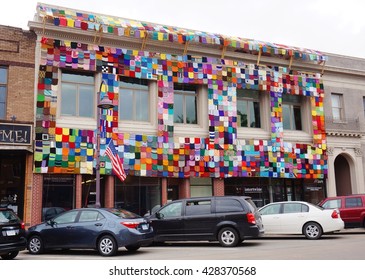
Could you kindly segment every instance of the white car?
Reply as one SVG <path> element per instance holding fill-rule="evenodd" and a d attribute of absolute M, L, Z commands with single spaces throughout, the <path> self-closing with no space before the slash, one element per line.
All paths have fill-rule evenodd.
<path fill-rule="evenodd" d="M 338 209 L 325 209 L 310 203 L 302 201 L 285 201 L 281 202 L 276 202 L 268 204 L 259 209 L 264 227 L 265 234 L 304 234 L 307 239 L 318 239 L 325 233 L 331 233 L 344 229 L 344 223 L 340 216 Z"/>

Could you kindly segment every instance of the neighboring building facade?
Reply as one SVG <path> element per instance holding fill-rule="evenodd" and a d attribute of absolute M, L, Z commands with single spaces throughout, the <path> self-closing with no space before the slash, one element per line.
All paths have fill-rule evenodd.
<path fill-rule="evenodd" d="M 36 106 L 34 176 L 32 191 L 32 223 L 40 222 L 42 207 L 57 206 L 66 208 L 84 207 L 95 203 L 95 160 L 96 126 L 101 131 L 101 204 L 107 207 L 122 207 L 143 214 L 168 200 L 191 196 L 214 195 L 250 195 L 259 206 L 271 201 L 290 200 L 304 200 L 316 203 L 326 195 L 327 163 L 327 147 L 324 112 L 324 90 L 321 75 L 326 57 L 317 52 L 239 38 L 225 37 L 220 35 L 116 18 L 58 7 L 38 4 L 36 18 L 28 24 L 37 35 L 36 58 Z M 103 155 L 110 140 L 116 145 L 128 176 L 123 182 L 113 176 L 109 159 Z M 100 88 L 102 97 L 107 94 L 115 106 L 110 110 L 102 110 L 101 119 L 97 120 L 97 92 Z"/>
<path fill-rule="evenodd" d="M 328 167 L 328 196 L 343 195 L 365 193 L 365 172 L 364 174 L 365 150 L 365 89 L 365 59 L 330 54 L 323 78 L 326 94 L 324 104 L 326 120 Z"/>
<path fill-rule="evenodd" d="M 34 76 L 36 35 L 31 31 L 24 31 L 20 28 L 0 25 L 0 207 L 11 207 L 22 219 L 31 221 L 30 213 L 31 199 L 30 195 L 33 183 L 33 151 L 34 95 Z"/>

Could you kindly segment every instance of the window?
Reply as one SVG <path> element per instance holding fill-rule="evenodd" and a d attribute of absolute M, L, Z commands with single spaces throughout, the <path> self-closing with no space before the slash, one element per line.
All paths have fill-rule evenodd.
<path fill-rule="evenodd" d="M 336 94 L 332 93 L 331 95 L 332 109 L 332 115 L 334 120 L 342 120 L 343 118 L 343 98 L 342 94 Z"/>
<path fill-rule="evenodd" d="M 203 200 L 201 201 L 187 201 L 186 206 L 186 215 L 189 216 L 198 215 L 211 214 L 211 201 L 209 200 Z"/>
<path fill-rule="evenodd" d="M 149 105 L 149 93 L 148 82 L 147 80 L 125 77 L 121 77 L 120 81 L 119 100 L 119 112 L 120 120 L 147 122 L 150 120 Z"/>
<path fill-rule="evenodd" d="M 301 104 L 301 96 L 295 95 L 283 94 L 282 110 L 283 112 L 283 127 L 284 129 L 293 130 L 302 130 Z"/>
<path fill-rule="evenodd" d="M 241 89 L 237 89 L 237 126 L 242 127 L 259 128 L 261 127 L 260 114 L 260 109 L 259 92 L 257 91 Z"/>
<path fill-rule="evenodd" d="M 178 217 L 181 216 L 182 208 L 182 202 L 177 202 L 170 204 L 160 210 L 159 213 L 160 213 L 162 218 Z"/>
<path fill-rule="evenodd" d="M 241 204 L 238 200 L 234 199 L 216 199 L 216 211 L 217 213 L 232 212 L 240 212 L 244 211 L 244 210 Z"/>
<path fill-rule="evenodd" d="M 97 221 L 103 219 L 103 217 L 98 211 L 86 210 L 84 211 L 82 211 L 79 218 L 79 222 L 92 222 Z"/>
<path fill-rule="evenodd" d="M 198 124 L 197 115 L 197 89 L 195 85 L 174 84 L 174 123 L 191 124 Z"/>
<path fill-rule="evenodd" d="M 62 72 L 61 77 L 61 96 L 61 116 L 76 117 L 93 118 L 95 110 L 95 97 L 94 78 L 93 74 L 89 73 Z"/>
<path fill-rule="evenodd" d="M 362 207 L 362 201 L 360 197 L 356 197 L 352 198 L 346 198 L 345 201 L 345 208 L 349 208 Z"/>
<path fill-rule="evenodd" d="M 78 213 L 77 211 L 68 211 L 70 212 L 66 212 L 62 214 L 61 214 L 55 218 L 54 217 L 54 221 L 56 224 L 73 223 L 74 223 L 76 219 L 76 217 Z"/>
<path fill-rule="evenodd" d="M 328 209 L 341 208 L 341 200 L 339 199 L 332 199 L 334 200 L 329 200 L 325 202 L 322 206 L 323 208 Z"/>
<path fill-rule="evenodd" d="M 309 207 L 307 205 L 295 203 L 290 203 L 286 204 L 283 204 L 283 213 L 285 214 L 294 213 L 307 212 L 309 211 Z"/>
<path fill-rule="evenodd" d="M 6 67 L 1 67 L 0 65 L 0 119 L 5 119 L 6 117 L 6 108 L 7 90 L 8 70 Z"/>
<path fill-rule="evenodd" d="M 280 214 L 280 210 L 281 206 L 280 204 L 275 204 L 273 205 L 272 205 L 265 207 L 261 210 L 260 211 L 261 215 L 273 215 Z"/>

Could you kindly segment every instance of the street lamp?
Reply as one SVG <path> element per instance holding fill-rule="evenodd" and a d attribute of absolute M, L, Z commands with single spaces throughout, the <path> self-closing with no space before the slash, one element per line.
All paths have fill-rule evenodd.
<path fill-rule="evenodd" d="M 96 151 L 96 194 L 95 207 L 99 209 L 101 205 L 100 200 L 100 122 L 101 110 L 104 109 L 112 109 L 114 106 L 108 96 L 107 93 L 103 96 L 102 100 L 100 100 L 100 97 L 103 84 L 105 85 L 105 81 L 104 83 L 103 79 L 100 85 L 99 90 L 97 93 L 97 123 L 96 136 L 97 140 Z"/>

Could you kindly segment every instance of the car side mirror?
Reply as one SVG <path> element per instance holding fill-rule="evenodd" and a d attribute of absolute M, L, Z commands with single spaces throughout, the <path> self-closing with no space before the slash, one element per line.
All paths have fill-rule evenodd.
<path fill-rule="evenodd" d="M 52 220 L 48 220 L 46 221 L 47 225 L 54 226 L 55 222 L 51 219 Z"/>
<path fill-rule="evenodd" d="M 159 219 L 163 219 L 164 217 L 164 215 L 162 213 L 158 212 L 156 212 L 156 217 Z"/>

